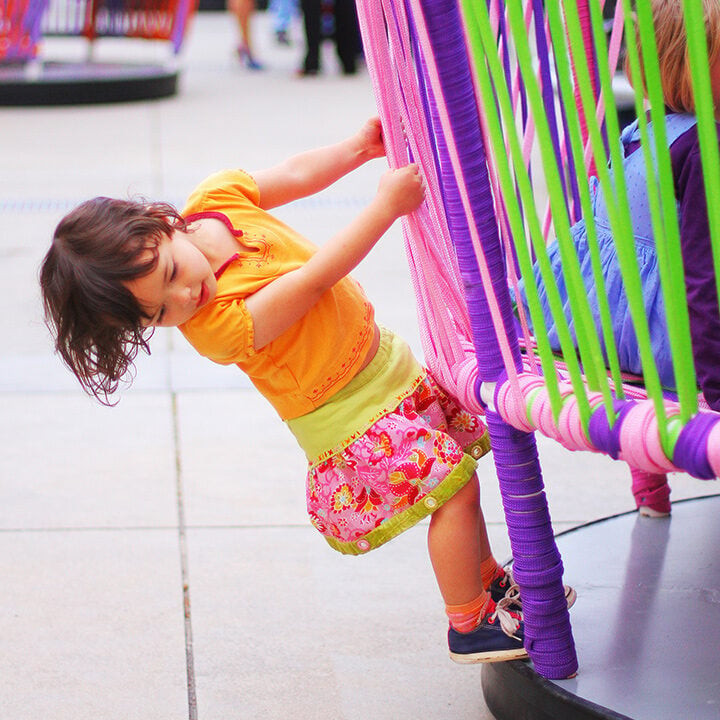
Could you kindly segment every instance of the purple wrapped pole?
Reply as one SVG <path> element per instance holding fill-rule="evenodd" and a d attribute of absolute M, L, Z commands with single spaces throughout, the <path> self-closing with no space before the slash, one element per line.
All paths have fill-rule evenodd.
<path fill-rule="evenodd" d="M 19 61 L 32 60 L 37 54 L 37 47 L 41 32 L 41 21 L 48 4 L 48 0 L 26 0 L 26 2 L 5 3 L 2 14 L 2 28 L 0 28 L 0 60 Z"/>
<path fill-rule="evenodd" d="M 522 592 L 527 649 L 538 673 L 547 678 L 565 678 L 576 672 L 578 666 L 562 582 L 562 562 L 554 540 L 534 437 L 509 426 L 494 412 L 488 410 L 487 419 L 514 560 L 513 572 Z M 457 147 L 463 182 L 469 196 L 473 215 L 490 271 L 494 295 L 497 299 L 516 367 L 520 368 L 520 356 L 507 284 L 504 257 L 499 237 L 473 85 L 459 11 L 455 0 L 420 0 L 439 77 L 440 89 L 450 120 L 452 136 Z M 440 156 L 441 176 L 449 227 L 456 250 L 468 305 L 480 379 L 485 382 L 496 382 L 505 369 L 475 255 L 467 219 L 450 159 Z M 432 111 L 429 118 L 436 136 L 444 135 Z"/>

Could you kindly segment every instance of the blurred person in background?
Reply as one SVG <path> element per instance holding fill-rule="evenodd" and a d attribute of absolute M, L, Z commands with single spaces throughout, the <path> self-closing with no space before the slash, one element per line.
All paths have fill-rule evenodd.
<path fill-rule="evenodd" d="M 342 71 L 346 75 L 356 74 L 358 57 L 362 52 L 362 47 L 356 8 L 353 0 L 301 0 L 306 42 L 306 56 L 298 74 L 304 76 L 317 75 L 321 70 L 320 49 L 323 38 L 330 38 L 334 40 Z"/>
<path fill-rule="evenodd" d="M 227 0 L 227 8 L 236 18 L 240 36 L 240 41 L 237 47 L 237 53 L 240 60 L 249 70 L 263 70 L 263 65 L 257 60 L 253 50 L 253 44 L 251 38 L 250 24 L 252 16 L 255 10 L 255 0 Z"/>

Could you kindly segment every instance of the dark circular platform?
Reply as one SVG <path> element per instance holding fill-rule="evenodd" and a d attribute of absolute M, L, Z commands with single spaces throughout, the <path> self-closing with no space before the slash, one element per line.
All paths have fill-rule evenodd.
<path fill-rule="evenodd" d="M 159 65 L 136 65 L 131 63 L 71 62 L 54 62 L 48 61 L 27 66 L 20 64 L 0 65 L 0 106 L 29 106 L 112 103 L 164 98 L 176 94 L 178 83 L 178 71 Z"/>
<path fill-rule="evenodd" d="M 498 720 L 588 720 L 596 718 L 646 720 L 703 720 L 720 718 L 720 501 L 720 495 L 674 503 L 671 519 L 650 519 L 633 512 L 583 526 L 556 537 L 565 568 L 565 581 L 577 588 L 578 600 L 570 612 L 580 668 L 577 677 L 569 680 L 546 680 L 535 672 L 531 663 L 517 661 L 483 666 L 482 686 L 488 707 Z"/>

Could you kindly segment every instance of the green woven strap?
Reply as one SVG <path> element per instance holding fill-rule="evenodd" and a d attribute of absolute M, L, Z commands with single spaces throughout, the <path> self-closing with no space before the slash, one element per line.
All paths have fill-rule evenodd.
<path fill-rule="evenodd" d="M 586 426 L 592 411 L 587 396 L 588 389 L 601 392 L 610 408 L 612 393 L 610 379 L 621 396 L 621 375 L 612 330 L 611 310 L 606 300 L 595 225 L 587 222 L 588 244 L 598 298 L 601 336 L 597 335 L 570 229 L 571 223 L 563 182 L 569 169 L 554 151 L 531 44 L 534 35 L 528 29 L 520 2 L 507 3 L 507 24 L 512 37 L 511 63 L 518 67 L 536 131 L 535 145 L 540 161 L 530 171 L 523 156 L 523 128 L 518 120 L 485 1 L 462 0 L 489 147 L 500 190 L 499 213 L 504 211 L 526 290 L 527 302 L 555 418 L 563 404 L 538 294 L 532 282 L 534 258 L 546 291 L 570 380 L 579 402 L 581 417 Z M 589 180 L 584 170 L 585 141 L 589 142 L 608 215 L 643 366 L 646 391 L 655 405 L 664 449 L 671 455 L 676 428 L 669 431 L 663 407 L 663 393 L 653 357 L 637 259 L 610 68 L 596 59 L 609 57 L 600 0 L 588 0 L 595 54 L 588 59 L 576 1 L 567 1 L 545 4 L 546 21 L 552 43 L 557 97 L 566 110 L 564 141 L 577 173 L 577 185 L 583 217 L 593 216 Z M 666 303 L 667 323 L 683 423 L 697 412 L 697 392 L 688 317 L 674 181 L 664 121 L 664 104 L 650 3 L 639 3 L 633 8 L 630 0 L 621 0 L 619 11 L 624 13 L 626 50 L 632 77 L 645 77 L 647 102 L 640 82 L 635 84 L 635 102 L 648 181 L 648 197 L 663 295 L 674 300 Z M 720 193 L 720 165 L 701 2 L 684 0 L 690 63 L 697 102 L 698 128 L 708 198 Z M 538 179 L 547 190 L 552 218 L 552 230 L 558 242 L 577 341 L 575 347 L 552 276 L 536 200 Z M 720 215 L 709 215 L 716 277 L 720 277 Z M 598 120 L 593 84 L 598 79 L 606 110 Z M 579 114 L 574 105 L 579 93 L 587 134 L 584 138 Z M 647 103 L 653 125 L 652 141 L 648 130 Z M 636 36 L 636 25 L 642 51 L 642 68 Z M 609 375 L 605 363 L 602 347 L 606 349 Z"/>

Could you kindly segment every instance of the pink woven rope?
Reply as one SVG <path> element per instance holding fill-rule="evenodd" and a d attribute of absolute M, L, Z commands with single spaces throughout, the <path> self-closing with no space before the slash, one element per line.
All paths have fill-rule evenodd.
<path fill-rule="evenodd" d="M 538 430 L 544 435 L 551 438 L 564 445 L 566 439 L 563 435 L 560 428 L 555 422 L 554 415 L 548 391 L 545 385 L 540 391 L 536 393 L 529 409 L 529 415 Z M 568 398 L 572 393 L 572 387 L 562 382 L 559 386 L 560 394 L 562 398 Z"/>
<path fill-rule="evenodd" d="M 522 373 L 518 377 L 518 392 L 514 391 L 508 383 L 499 383 L 496 389 L 494 402 L 496 409 L 506 422 L 516 428 L 528 432 L 534 431 L 536 426 L 530 421 L 526 399 L 544 387 L 544 380 L 538 375 Z"/>
<path fill-rule="evenodd" d="M 388 160 L 392 168 L 404 165 L 411 159 L 420 164 L 428 189 L 425 204 L 403 222 L 406 250 L 417 301 L 421 339 L 426 363 L 444 386 L 456 395 L 466 395 L 462 388 L 456 386 L 458 373 L 454 368 L 472 355 L 469 324 L 459 273 L 446 222 L 430 139 L 424 120 L 422 103 L 416 81 L 409 35 L 409 24 L 404 5 L 385 0 L 381 2 L 358 2 L 359 17 L 364 37 L 370 37 L 368 66 L 383 127 Z"/>
<path fill-rule="evenodd" d="M 448 153 L 455 175 L 461 200 L 468 223 L 470 235 L 477 259 L 490 314 L 505 367 L 511 382 L 517 377 L 512 354 L 501 314 L 492 284 L 489 268 L 481 245 L 477 227 L 472 221 L 473 215 L 471 204 L 463 178 L 462 168 L 453 135 L 447 108 L 444 101 L 438 73 L 419 0 L 409 0 L 416 26 L 419 42 L 426 65 L 428 78 L 433 90 L 441 126 L 446 140 Z"/>
<path fill-rule="evenodd" d="M 489 138 L 486 115 L 478 94 L 477 110 L 480 120 L 484 146 L 489 159 L 488 172 L 494 197 L 496 201 L 500 235 L 507 258 L 514 257 L 513 241 L 507 221 L 507 211 L 501 190 L 497 172 L 497 161 L 493 144 Z M 522 154 L 525 167 L 529 169 L 535 137 L 534 117 L 530 116 L 523 133 Z M 521 92 L 520 71 L 517 66 L 512 76 L 511 92 L 513 108 L 518 113 Z M 531 343 L 531 335 L 524 305 L 520 303 L 517 308 L 521 331 L 527 344 Z M 493 33 L 497 36 L 499 29 L 499 10 L 497 0 L 490 3 L 489 12 Z M 519 281 L 514 264 L 511 261 L 508 265 L 508 274 L 509 284 L 517 297 L 519 294 Z M 524 17 L 526 26 L 529 34 L 532 24 L 532 0 L 526 0 Z M 541 371 L 534 355 L 530 355 L 530 369 L 537 374 Z M 479 85 L 475 66 L 471 65 L 471 71 L 475 85 Z M 510 155 L 509 140 L 505 144 L 505 156 Z M 502 41 L 498 47 L 498 53 L 503 54 Z M 548 234 L 547 230 L 544 235 L 547 240 Z"/>
<path fill-rule="evenodd" d="M 558 418 L 557 424 L 563 446 L 571 450 L 577 451 L 581 450 L 598 452 L 592 443 L 586 433 L 582 423 L 578 406 L 578 400 L 576 394 L 571 394 L 566 398 Z M 596 393 L 591 398 L 591 407 L 596 407 L 602 403 L 603 399 L 602 394 Z"/>
<path fill-rule="evenodd" d="M 431 142 L 423 119 L 422 103 L 416 81 L 404 4 L 385 0 L 379 3 L 360 0 L 358 11 L 363 36 L 370 38 L 371 55 L 366 59 L 383 127 L 388 158 L 392 168 L 403 165 L 410 159 L 420 164 L 428 188 L 426 203 L 414 213 L 403 220 L 403 228 L 413 284 L 415 289 L 423 348 L 426 363 L 443 385 L 467 407 L 479 408 L 475 395 L 476 372 L 471 372 L 465 363 L 474 357 L 465 300 L 452 244 L 445 219 L 441 192 L 435 169 Z M 449 119 L 438 86 L 437 74 L 419 3 L 411 4 L 425 60 L 452 158 L 466 209 L 470 217 L 467 193 L 462 185 L 457 152 L 449 128 Z M 470 228 L 491 305 L 491 311 L 500 346 L 511 376 L 515 374 L 511 353 L 475 226 Z"/>
<path fill-rule="evenodd" d="M 578 0 L 577 7 L 578 14 L 582 30 L 584 49 L 584 53 L 590 65 L 590 77 L 594 96 L 597 98 L 599 94 L 596 78 L 596 74 L 592 65 L 594 61 L 594 43 L 590 16 L 590 12 L 587 0 Z M 586 141 L 588 137 L 587 122 L 581 100 L 580 86 L 577 79 L 575 63 L 573 60 L 573 74 L 575 82 L 575 98 L 579 113 L 579 117 L 582 134 Z M 594 162 L 593 161 L 588 169 L 591 174 L 595 174 Z"/>
<path fill-rule="evenodd" d="M 411 275 L 416 294 L 420 332 L 426 363 L 444 386 L 471 411 L 482 412 L 482 406 L 474 395 L 478 377 L 463 289 L 445 217 L 441 191 L 433 158 L 433 143 L 425 123 L 423 100 L 418 87 L 405 4 L 387 0 L 359 0 L 358 7 L 363 35 L 373 39 L 366 46 L 368 65 L 383 126 L 389 164 L 395 168 L 412 160 L 419 163 L 428 187 L 427 201 L 419 210 L 403 220 L 403 231 Z M 537 375 L 537 365 L 532 351 L 525 356 L 523 364 L 534 372 L 517 373 L 511 360 L 508 344 L 490 284 L 476 228 L 471 225 L 472 237 L 492 311 L 493 323 L 499 339 L 509 379 L 496 387 L 495 405 L 502 418 L 514 427 L 527 432 L 537 430 L 572 450 L 596 451 L 580 422 L 576 399 L 569 384 L 561 386 L 564 405 L 555 423 L 543 379 Z M 633 466 L 649 472 L 660 473 L 676 469 L 663 453 L 651 403 L 640 403 L 624 419 L 619 438 L 621 457 Z M 437 82 L 437 71 L 427 44 L 427 36 L 418 0 L 410 0 L 411 9 L 417 16 L 422 52 L 432 84 Z M 716 475 L 720 475 L 720 428 L 714 428 L 708 438 L 708 461 Z M 447 136 L 451 158 L 458 159 L 441 94 L 435 87 L 434 92 L 444 132 Z M 647 396 L 642 387 L 623 385 L 624 397 L 644 400 Z M 591 408 L 597 407 L 603 400 L 598 394 L 588 393 Z M 677 405 L 667 404 L 668 418 L 678 414 Z M 561 379 L 567 378 L 558 362 L 555 369 Z M 532 349 L 532 336 L 525 336 L 525 346 Z M 461 191 L 467 212 L 467 194 L 461 183 Z M 494 184 L 499 202 L 503 198 Z M 614 28 L 621 27 L 617 15 Z M 455 171 L 460 179 L 462 175 L 456 166 Z"/>
<path fill-rule="evenodd" d="M 567 383 L 559 384 L 564 405 L 555 423 L 546 387 L 542 378 L 528 373 L 519 373 L 517 385 L 522 401 L 507 382 L 500 384 L 495 393 L 496 408 L 505 421 L 519 429 L 528 432 L 536 430 L 571 450 L 599 451 L 584 431 L 572 386 Z M 656 413 L 652 401 L 644 400 L 636 403 L 625 416 L 620 427 L 620 458 L 632 466 L 651 473 L 664 473 L 679 470 L 666 456 L 661 445 Z M 717 475 L 720 465 L 720 425 L 712 430 L 708 444 L 708 455 L 711 466 Z M 673 418 L 680 414 L 679 404 L 667 401 L 665 405 L 666 417 Z M 589 393 L 588 398 L 592 408 L 600 408 L 604 399 L 600 393 Z"/>
<path fill-rule="evenodd" d="M 637 403 L 624 418 L 620 432 L 621 450 L 620 458 L 624 460 L 632 467 L 641 469 L 653 473 L 664 473 L 678 470 L 666 456 L 660 442 L 657 418 L 652 400 L 645 400 Z M 679 407 L 665 403 L 667 418 L 679 413 Z"/>

